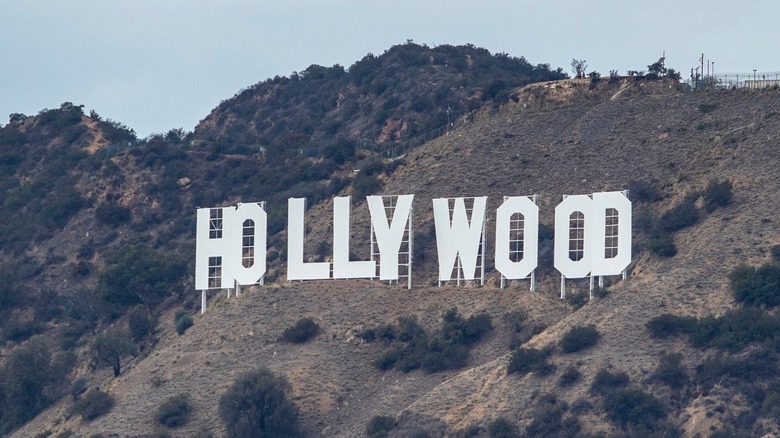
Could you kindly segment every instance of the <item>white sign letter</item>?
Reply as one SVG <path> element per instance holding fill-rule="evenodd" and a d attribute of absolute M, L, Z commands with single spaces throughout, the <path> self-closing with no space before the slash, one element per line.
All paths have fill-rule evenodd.
<path fill-rule="evenodd" d="M 554 254 L 554 266 L 565 278 L 584 278 L 590 273 L 591 269 L 590 257 L 593 231 L 591 210 L 592 199 L 586 195 L 567 196 L 555 209 L 555 231 Z"/>
<path fill-rule="evenodd" d="M 555 208 L 555 266 L 565 278 L 583 278 L 589 276 L 617 275 L 627 268 L 631 260 L 631 202 L 620 192 L 602 192 L 593 194 L 593 199 L 586 195 L 569 196 Z"/>
<path fill-rule="evenodd" d="M 627 268 L 631 261 L 632 245 L 631 241 L 632 219 L 632 206 L 628 198 L 622 192 L 604 192 L 593 194 L 593 212 L 594 230 L 593 237 L 596 241 L 593 246 L 591 275 L 595 276 L 612 275 L 618 275 Z"/>
<path fill-rule="evenodd" d="M 538 222 L 539 208 L 527 197 L 508 197 L 497 210 L 496 219 L 495 267 L 504 277 L 510 280 L 524 279 L 537 267 L 538 259 Z M 515 262 L 510 259 L 511 217 L 515 214 L 521 214 L 523 218 L 522 252 L 523 256 L 522 260 Z"/>
<path fill-rule="evenodd" d="M 288 198 L 288 264 L 287 277 L 288 281 L 299 280 L 307 280 L 328 279 L 330 275 L 330 263 L 324 262 L 308 263 L 304 263 L 304 235 L 305 233 L 304 222 L 305 198 Z"/>
<path fill-rule="evenodd" d="M 433 204 L 438 256 L 439 260 L 439 281 L 449 281 L 456 261 L 460 260 L 465 280 L 474 280 L 477 260 L 483 229 L 487 197 L 475 197 L 470 223 L 466 210 L 464 198 L 455 198 L 454 208 L 451 220 L 449 210 L 449 200 L 445 198 L 433 199 Z"/>
<path fill-rule="evenodd" d="M 373 261 L 349 261 L 349 254 L 350 228 L 350 219 L 351 197 L 335 197 L 334 202 L 333 266 L 333 279 L 362 278 L 370 278 L 374 277 L 376 269 L 376 263 Z"/>
<path fill-rule="evenodd" d="M 266 271 L 267 214 L 258 203 L 239 204 L 235 210 L 231 212 L 228 229 L 230 250 L 233 254 L 230 258 L 230 270 L 238 285 L 249 285 L 257 283 Z"/>
<path fill-rule="evenodd" d="M 410 216 L 414 195 L 401 195 L 397 198 L 391 223 L 388 222 L 382 197 L 378 196 L 367 196 L 367 202 L 376 239 L 380 254 L 380 280 L 398 280 L 398 262 L 399 252 L 406 226 Z"/>

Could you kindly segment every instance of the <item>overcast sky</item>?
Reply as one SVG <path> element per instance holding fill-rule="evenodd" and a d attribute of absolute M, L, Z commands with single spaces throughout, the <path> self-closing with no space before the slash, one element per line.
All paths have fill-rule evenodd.
<path fill-rule="evenodd" d="M 531 64 L 546 63 L 569 72 L 571 58 L 586 59 L 589 67 L 606 75 L 611 70 L 644 70 L 666 52 L 667 66 L 680 70 L 686 79 L 702 54 L 713 62 L 716 72 L 780 72 L 780 0 L 761 0 L 744 2 L 659 0 L 539 1 L 516 0 L 498 1 L 386 1 L 354 0 L 302 1 L 100 0 L 0 1 L 0 124 L 6 124 L 10 113 L 35 114 L 44 108 L 56 108 L 67 100 L 134 128 L 141 137 L 179 127 L 189 131 L 216 106 L 243 88 L 276 75 L 284 76 L 313 64 L 349 66 L 370 52 L 379 55 L 392 46 L 409 40 L 430 45 L 471 43 L 489 50 L 526 58 Z"/>

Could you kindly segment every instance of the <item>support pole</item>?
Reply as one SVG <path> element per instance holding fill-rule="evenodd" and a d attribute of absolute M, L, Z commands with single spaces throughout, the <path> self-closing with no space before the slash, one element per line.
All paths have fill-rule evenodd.
<path fill-rule="evenodd" d="M 594 295 L 593 290 L 594 292 L 594 287 L 595 279 L 591 273 L 589 281 L 589 300 L 592 300 Z"/>
<path fill-rule="evenodd" d="M 560 290 L 561 288 L 561 293 L 560 297 L 561 299 L 565 299 L 566 291 L 566 280 L 565 276 L 561 275 L 561 285 Z"/>
<path fill-rule="evenodd" d="M 201 303 L 201 314 L 204 314 L 206 310 L 207 298 L 206 294 L 206 290 L 205 289 L 200 292 L 202 292 Z"/>

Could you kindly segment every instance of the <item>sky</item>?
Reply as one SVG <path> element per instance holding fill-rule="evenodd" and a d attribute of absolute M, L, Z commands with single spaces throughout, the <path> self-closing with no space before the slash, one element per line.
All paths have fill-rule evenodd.
<path fill-rule="evenodd" d="M 369 53 L 380 55 L 390 47 L 410 40 L 427 46 L 471 44 L 526 59 L 533 64 L 546 63 L 569 72 L 572 58 L 587 60 L 588 70 L 608 75 L 610 70 L 645 70 L 665 53 L 667 67 L 676 68 L 686 79 L 703 54 L 717 74 L 729 72 L 780 72 L 780 0 L 760 0 L 737 3 L 719 0 L 659 1 L 601 0 L 592 2 L 562 0 L 410 1 L 334 0 L 328 1 L 204 0 L 0 0 L 0 124 L 7 124 L 10 113 L 36 114 L 44 108 L 57 108 L 66 100 L 133 128 L 141 138 L 179 127 L 190 132 L 213 108 L 242 89 L 272 77 L 306 69 L 310 64 L 349 66 Z"/>

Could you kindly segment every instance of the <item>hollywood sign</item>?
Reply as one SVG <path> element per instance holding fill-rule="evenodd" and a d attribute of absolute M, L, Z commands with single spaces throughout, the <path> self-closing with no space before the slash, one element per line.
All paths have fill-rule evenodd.
<path fill-rule="evenodd" d="M 333 209 L 333 253 L 331 262 L 308 262 L 304 260 L 305 198 L 290 198 L 288 202 L 287 281 L 339 279 L 376 279 L 393 282 L 404 278 L 411 289 L 413 241 L 413 195 L 367 196 L 371 224 L 369 260 L 350 260 L 350 197 L 335 197 Z M 600 192 L 589 195 L 567 195 L 555 209 L 554 267 L 561 273 L 561 296 L 565 296 L 565 279 L 591 278 L 591 291 L 594 277 L 624 274 L 631 261 L 631 205 L 626 192 Z M 267 219 L 264 203 L 243 203 L 236 206 L 197 209 L 197 218 L 195 289 L 203 291 L 203 309 L 205 309 L 205 291 L 212 289 L 234 289 L 238 294 L 241 286 L 262 284 L 266 268 Z M 486 197 L 468 198 L 438 198 L 432 200 L 439 267 L 438 276 L 439 284 L 455 279 L 485 282 Z M 501 281 L 531 279 L 531 291 L 534 287 L 534 274 L 538 261 L 538 242 L 539 210 L 532 196 L 507 196 L 496 212 L 494 268 L 501 274 Z"/>

